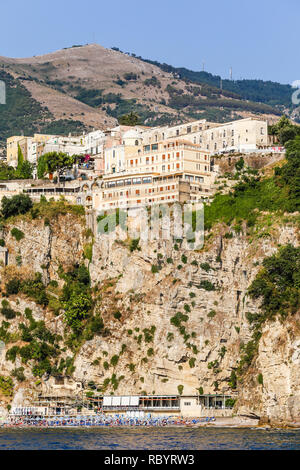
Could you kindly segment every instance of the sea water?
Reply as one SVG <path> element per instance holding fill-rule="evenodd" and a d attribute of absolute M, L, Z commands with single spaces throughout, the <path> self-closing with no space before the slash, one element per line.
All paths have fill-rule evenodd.
<path fill-rule="evenodd" d="M 154 450 L 218 450 L 222 449 L 251 450 L 270 450 L 274 449 L 291 450 L 300 450 L 300 430 L 255 429 L 243 428 L 216 428 L 205 427 L 192 429 L 186 428 L 140 428 L 136 429 L 126 428 L 116 428 L 62 429 L 0 429 L 0 450 L 99 450 L 137 450 L 141 449 Z"/>

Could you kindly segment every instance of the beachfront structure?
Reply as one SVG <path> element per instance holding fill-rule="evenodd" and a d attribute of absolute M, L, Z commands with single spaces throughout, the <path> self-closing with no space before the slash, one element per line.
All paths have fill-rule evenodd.
<path fill-rule="evenodd" d="M 147 412 L 156 417 L 163 416 L 198 417 L 215 416 L 232 416 L 232 396 L 227 394 L 203 395 L 128 395 L 119 396 L 111 395 L 107 396 L 99 395 L 89 397 L 81 395 L 65 395 L 61 396 L 49 395 L 41 395 L 36 398 L 31 405 L 19 404 L 12 408 L 10 414 L 13 416 L 60 416 L 93 415 L 101 413 L 111 416 L 118 414 L 142 416 Z"/>

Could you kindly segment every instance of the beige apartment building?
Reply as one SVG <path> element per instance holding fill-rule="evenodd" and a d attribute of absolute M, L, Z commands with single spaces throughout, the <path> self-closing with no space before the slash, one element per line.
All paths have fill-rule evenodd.
<path fill-rule="evenodd" d="M 233 152 L 251 152 L 261 148 L 267 148 L 269 143 L 268 140 L 268 130 L 267 121 L 251 118 L 247 118 L 222 124 L 218 123 L 209 122 L 205 120 L 200 120 L 175 126 L 150 129 L 143 132 L 142 136 L 144 143 L 149 143 L 156 142 L 160 140 L 176 138 L 184 138 L 195 144 L 197 144 L 207 151 L 213 154 L 232 151 Z"/>
<path fill-rule="evenodd" d="M 49 135 L 39 134 L 34 134 L 34 137 L 17 136 L 13 136 L 7 139 L 7 162 L 9 166 L 17 167 L 18 161 L 18 148 L 20 147 L 24 159 L 29 161 L 32 163 L 36 163 L 39 157 L 44 152 L 44 148 L 47 141 L 54 136 Z"/>
<path fill-rule="evenodd" d="M 215 175 L 211 170 L 210 154 L 189 141 L 177 139 L 145 145 L 137 145 L 134 153 L 125 153 L 122 168 L 119 172 L 112 171 L 104 175 L 101 184 L 92 188 L 91 195 L 93 199 L 93 208 L 98 211 L 111 209 L 119 207 L 135 207 L 160 203 L 196 201 L 209 197 Z"/>
<path fill-rule="evenodd" d="M 18 157 L 18 151 L 19 145 L 22 149 L 26 141 L 26 137 L 25 139 L 24 136 L 13 136 L 7 139 L 7 161 L 8 165 L 17 167 Z"/>

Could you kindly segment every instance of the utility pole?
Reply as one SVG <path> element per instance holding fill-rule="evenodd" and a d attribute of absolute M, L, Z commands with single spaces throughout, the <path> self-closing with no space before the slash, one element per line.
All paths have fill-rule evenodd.
<path fill-rule="evenodd" d="M 230 79 L 232 82 L 232 67 L 230 67 Z"/>

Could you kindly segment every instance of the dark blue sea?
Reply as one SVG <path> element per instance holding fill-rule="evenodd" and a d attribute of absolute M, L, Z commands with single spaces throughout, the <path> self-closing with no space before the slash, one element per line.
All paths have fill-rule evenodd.
<path fill-rule="evenodd" d="M 137 450 L 141 449 L 152 450 L 274 450 L 300 450 L 300 430 L 251 429 L 209 428 L 188 429 L 184 428 L 156 428 L 138 429 L 118 428 L 102 429 L 90 428 L 83 429 L 0 429 L 0 450 Z"/>

